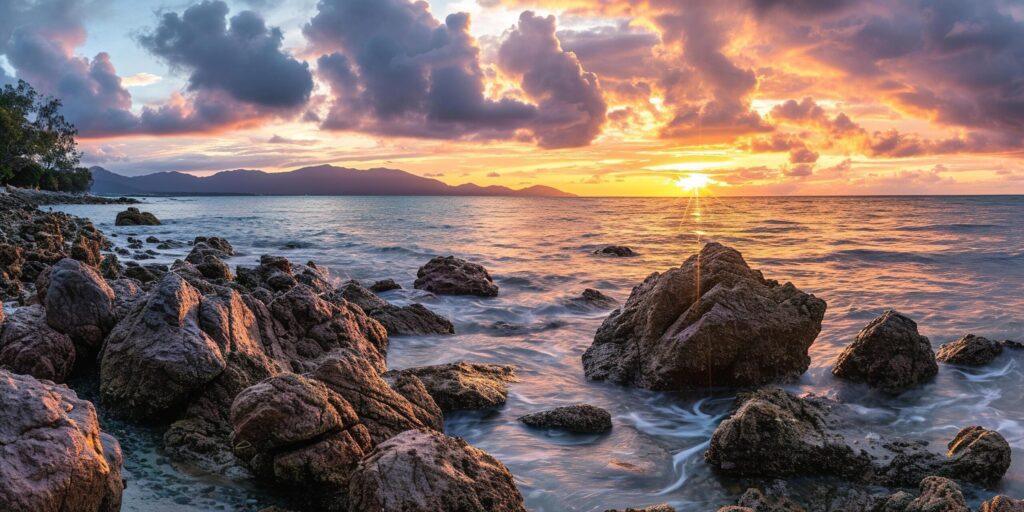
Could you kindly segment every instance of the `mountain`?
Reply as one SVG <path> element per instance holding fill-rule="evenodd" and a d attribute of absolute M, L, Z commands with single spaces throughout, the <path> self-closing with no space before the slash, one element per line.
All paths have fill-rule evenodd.
<path fill-rule="evenodd" d="M 238 170 L 222 171 L 207 177 L 200 177 L 178 172 L 164 172 L 134 177 L 123 176 L 99 167 L 92 167 L 93 180 L 92 193 L 100 195 L 374 195 L 475 196 L 544 197 L 573 197 L 573 195 L 553 188 L 539 185 L 517 190 L 502 186 L 482 186 L 471 184 L 452 186 L 437 180 L 418 176 L 401 170 L 382 168 L 363 170 L 323 165 L 303 168 L 288 172 L 272 173 L 256 170 Z"/>

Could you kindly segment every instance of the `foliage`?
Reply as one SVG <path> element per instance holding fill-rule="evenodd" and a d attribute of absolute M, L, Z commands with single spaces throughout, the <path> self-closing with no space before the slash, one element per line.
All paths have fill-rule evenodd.
<path fill-rule="evenodd" d="M 8 184 L 21 187 L 75 192 L 88 191 L 93 181 L 88 169 L 79 166 L 81 154 L 77 149 L 75 138 L 77 131 L 59 112 L 62 105 L 59 99 L 40 96 L 27 82 L 19 80 L 17 86 L 7 84 L 0 92 L 0 184 Z"/>

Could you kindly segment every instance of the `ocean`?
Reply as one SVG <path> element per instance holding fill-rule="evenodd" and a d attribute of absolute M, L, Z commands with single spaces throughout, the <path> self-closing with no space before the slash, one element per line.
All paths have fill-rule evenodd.
<path fill-rule="evenodd" d="M 865 324 L 888 308 L 912 317 L 935 348 L 970 332 L 990 338 L 1024 340 L 1024 196 L 978 197 L 645 198 L 252 197 L 145 198 L 141 209 L 157 214 L 164 226 L 116 227 L 113 220 L 120 206 L 70 205 L 53 208 L 91 218 L 114 242 L 124 245 L 128 235 L 187 241 L 197 236 L 225 236 L 240 254 L 229 265 L 254 264 L 263 253 L 326 265 L 338 281 L 393 278 L 405 288 L 382 295 L 398 305 L 418 301 L 453 320 L 457 336 L 392 337 L 388 357 L 391 369 L 463 360 L 516 365 L 520 381 L 511 385 L 507 406 L 493 412 L 460 414 L 446 418 L 446 431 L 494 455 L 511 469 L 531 511 L 602 511 L 609 508 L 669 503 L 684 511 L 705 511 L 732 503 L 748 483 L 718 478 L 703 462 L 702 453 L 717 423 L 729 413 L 734 395 L 729 389 L 658 393 L 585 380 L 580 358 L 608 311 L 574 309 L 565 301 L 593 287 L 621 301 L 650 273 L 679 265 L 707 240 L 734 247 L 768 278 L 789 282 L 829 303 L 821 334 L 811 348 L 811 368 L 787 390 L 816 393 L 854 404 L 871 433 L 927 440 L 939 452 L 961 427 L 978 424 L 999 431 L 1013 445 L 1013 464 L 997 490 L 965 489 L 973 506 L 995 493 L 1024 498 L 1024 351 L 1007 351 L 989 366 L 969 370 L 942 364 L 935 382 L 894 397 L 834 379 L 830 371 L 835 358 Z M 173 465 L 158 452 L 158 432 L 129 427 L 105 417 L 105 427 L 121 439 L 126 459 L 125 510 L 244 510 L 273 502 L 258 486 Z M 451 254 L 486 265 L 502 290 L 497 298 L 434 297 L 412 288 L 417 268 L 434 256 Z M 585 401 L 611 411 L 614 431 L 602 436 L 555 435 L 528 429 L 515 420 L 523 414 Z M 629 245 L 640 255 L 633 258 L 599 257 L 591 252 L 610 244 Z M 168 263 L 187 254 L 188 248 L 162 252 L 154 261 Z"/>

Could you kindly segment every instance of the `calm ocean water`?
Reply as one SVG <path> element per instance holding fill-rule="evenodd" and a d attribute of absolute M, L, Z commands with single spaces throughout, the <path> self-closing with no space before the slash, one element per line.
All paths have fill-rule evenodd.
<path fill-rule="evenodd" d="M 252 264 L 265 252 L 326 264 L 339 280 L 394 278 L 407 289 L 383 294 L 394 303 L 419 301 L 454 320 L 458 335 L 451 337 L 397 337 L 392 339 L 388 362 L 392 368 L 465 360 L 514 364 L 522 381 L 512 385 L 508 405 L 489 414 L 464 414 L 446 419 L 446 430 L 493 454 L 511 469 L 531 511 L 585 511 L 668 502 L 682 510 L 705 511 L 730 503 L 745 487 L 713 476 L 701 458 L 714 427 L 730 409 L 732 396 L 725 392 L 656 393 L 585 381 L 580 358 L 607 312 L 567 308 L 564 302 L 590 286 L 621 300 L 649 273 L 678 265 L 699 247 L 698 237 L 732 245 L 769 278 L 787 280 L 829 302 L 822 332 L 812 347 L 812 368 L 790 390 L 823 394 L 857 405 L 870 432 L 926 439 L 940 451 L 960 427 L 976 423 L 1000 431 L 1012 444 L 1014 464 L 996 492 L 1024 498 L 1024 352 L 1008 351 L 987 368 L 963 369 L 942 365 L 936 382 L 893 399 L 835 379 L 829 374 L 834 359 L 868 321 L 890 307 L 911 316 L 935 347 L 967 333 L 1024 341 L 1024 197 L 753 198 L 687 199 L 553 199 L 361 197 L 212 197 L 147 199 L 144 207 L 166 222 L 156 227 L 114 227 L 117 206 L 59 206 L 60 210 L 89 218 L 121 245 L 128 234 L 186 241 L 197 235 L 226 236 L 241 254 L 229 264 Z M 108 424 L 124 442 L 129 485 L 125 495 L 125 510 L 246 509 L 266 499 L 253 487 L 171 466 L 156 450 L 151 433 Z M 417 268 L 433 256 L 454 254 L 486 265 L 502 289 L 497 299 L 431 297 L 411 288 Z M 527 429 L 515 421 L 521 414 L 583 401 L 609 409 L 616 428 L 607 436 L 553 435 Z M 630 245 L 640 257 L 621 259 L 593 256 L 591 251 L 609 244 Z M 171 261 L 188 250 L 168 251 L 156 261 Z M 974 505 L 992 492 L 971 495 Z"/>

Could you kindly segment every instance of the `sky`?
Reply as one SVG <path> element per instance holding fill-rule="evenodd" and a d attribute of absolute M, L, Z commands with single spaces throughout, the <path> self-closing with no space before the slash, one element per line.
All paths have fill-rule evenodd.
<path fill-rule="evenodd" d="M 0 84 L 24 79 L 41 92 L 62 99 L 64 115 L 77 126 L 84 163 L 128 175 L 177 170 L 202 175 L 238 167 L 276 172 L 326 163 L 355 168 L 394 167 L 449 183 L 523 187 L 542 184 L 585 196 L 671 196 L 689 193 L 676 183 L 708 182 L 707 193 L 718 195 L 973 194 L 1024 193 L 1024 0 L 430 0 L 0 0 Z"/>

